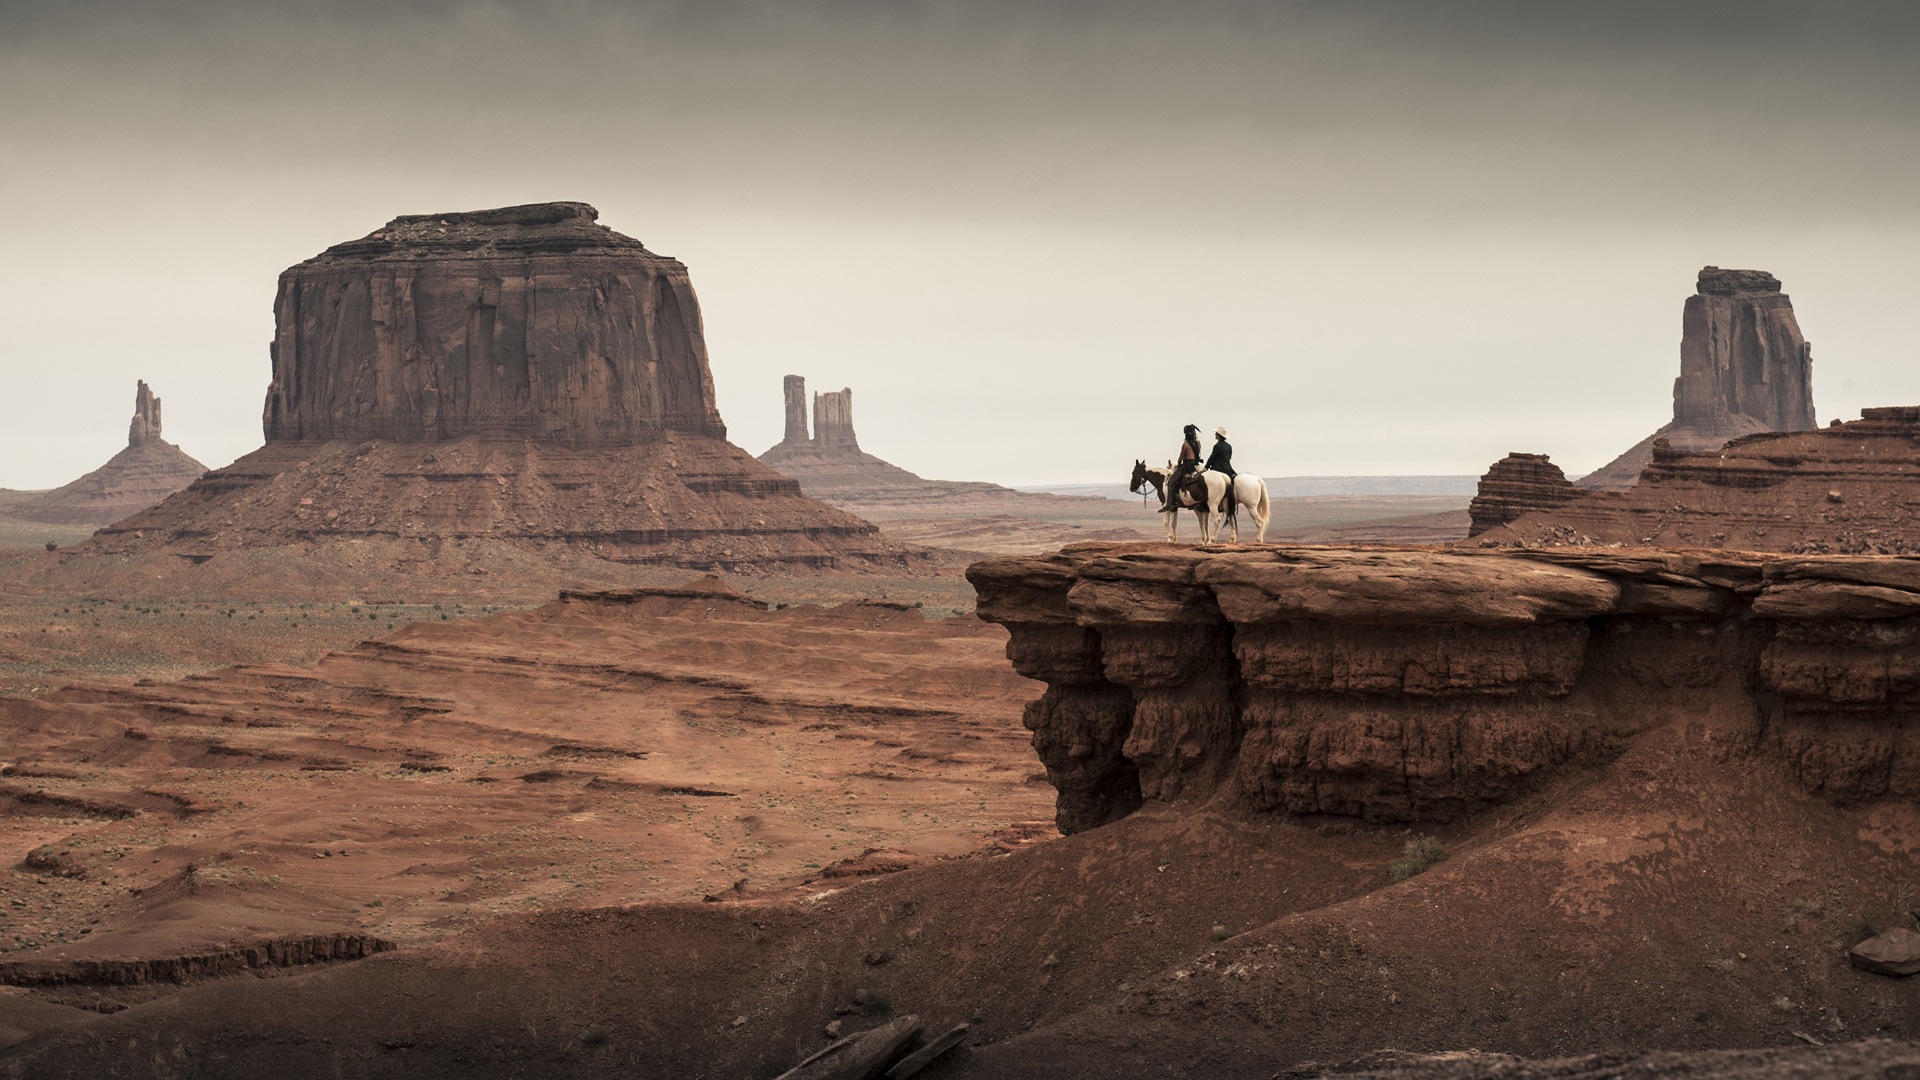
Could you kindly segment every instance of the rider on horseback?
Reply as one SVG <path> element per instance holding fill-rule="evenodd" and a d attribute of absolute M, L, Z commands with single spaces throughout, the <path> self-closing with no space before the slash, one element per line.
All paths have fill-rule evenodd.
<path fill-rule="evenodd" d="M 1179 494 L 1200 463 L 1200 446 L 1197 425 L 1189 424 L 1183 427 L 1183 439 L 1176 466 L 1166 482 L 1160 513 L 1174 512 L 1178 507 Z M 1199 503 L 1205 503 L 1205 496 L 1203 492 L 1195 501 Z"/>
<path fill-rule="evenodd" d="M 1230 480 L 1237 475 L 1231 464 L 1232 448 L 1227 439 L 1227 429 L 1223 426 L 1216 428 L 1214 434 L 1216 441 L 1205 463 L 1205 470 L 1224 473 Z"/>

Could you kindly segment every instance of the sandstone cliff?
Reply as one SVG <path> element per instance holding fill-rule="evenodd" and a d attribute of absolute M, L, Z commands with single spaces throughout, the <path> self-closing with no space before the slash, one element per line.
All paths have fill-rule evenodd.
<path fill-rule="evenodd" d="M 1474 538 L 1482 546 L 1651 545 L 1801 553 L 1882 554 L 1920 553 L 1920 411 L 1920 406 L 1864 409 L 1862 419 L 1812 431 L 1750 435 L 1709 452 L 1687 452 L 1659 443 L 1640 483 L 1627 492 L 1594 492 L 1557 507 L 1530 512 Z"/>
<path fill-rule="evenodd" d="M 684 264 L 649 252 L 640 242 L 597 224 L 597 209 L 582 203 L 547 203 L 475 212 L 401 216 L 363 239 L 335 246 L 281 274 L 277 298 L 272 380 L 263 413 L 267 440 L 434 440 L 470 435 L 532 437 L 572 446 L 635 445 L 664 429 L 724 439 L 725 431 L 716 407 L 699 309 Z"/>
<path fill-rule="evenodd" d="M 161 437 L 161 402 L 143 381 L 138 381 L 134 414 L 130 422 L 128 446 L 95 470 L 59 488 L 13 503 L 8 514 L 19 519 L 53 524 L 88 525 L 111 523 L 142 511 L 190 485 L 207 471 L 204 465 Z"/>
<path fill-rule="evenodd" d="M 1761 270 L 1725 270 L 1708 265 L 1699 274 L 1696 294 L 1688 298 L 1684 307 L 1680 375 L 1673 384 L 1674 419 L 1611 462 L 1579 480 L 1579 486 L 1600 491 L 1630 488 L 1653 457 L 1653 444 L 1659 439 L 1680 450 L 1713 450 L 1738 437 L 1761 432 L 1807 430 L 1816 426 L 1812 396 L 1810 347 L 1800 332 L 1789 297 L 1781 292 L 1780 280 Z"/>
<path fill-rule="evenodd" d="M 1568 765 L 1606 762 L 1639 734 L 1673 722 L 1706 724 L 1731 752 L 1764 752 L 1785 761 L 1804 789 L 1832 800 L 1920 799 L 1920 652 L 1920 560 L 1897 558 L 1794 558 L 1664 551 L 1474 553 L 1371 549 L 1183 549 L 1162 545 L 1083 545 L 1050 556 L 990 559 L 969 568 L 981 617 L 1008 626 L 1014 668 L 1049 685 L 1024 718 L 1058 794 L 1058 826 L 1070 833 L 1124 817 L 1146 801 L 1225 799 L 1256 812 L 1344 815 L 1380 821 L 1439 821 L 1513 798 Z"/>

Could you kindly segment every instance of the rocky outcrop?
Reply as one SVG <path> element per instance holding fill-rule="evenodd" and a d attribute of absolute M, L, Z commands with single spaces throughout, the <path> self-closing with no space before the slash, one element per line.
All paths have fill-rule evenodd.
<path fill-rule="evenodd" d="M 340 542 L 357 546 L 328 561 L 367 578 L 468 571 L 477 563 L 559 564 L 569 560 L 724 569 L 908 569 L 925 563 L 925 553 L 884 539 L 872 524 L 804 496 L 798 485 L 727 442 L 714 398 L 698 304 L 684 266 L 596 223 L 596 210 L 582 203 L 551 203 L 474 212 L 402 216 L 363 239 L 335 246 L 281 275 L 265 419 L 266 445 L 166 501 L 99 534 L 84 555 L 168 552 L 196 566 L 231 553 Z"/>
<path fill-rule="evenodd" d="M 207 471 L 205 466 L 162 437 L 161 402 L 143 381 L 138 381 L 134 414 L 130 422 L 128 446 L 95 470 L 59 488 L 16 502 L 8 511 L 9 516 L 42 523 L 73 525 L 96 525 L 114 522 L 146 509 L 193 483 Z"/>
<path fill-rule="evenodd" d="M 1506 523 L 1531 510 L 1557 507 L 1576 498 L 1582 493 L 1546 455 L 1513 452 L 1490 467 L 1479 483 L 1478 493 L 1469 505 L 1469 538 Z"/>
<path fill-rule="evenodd" d="M 1632 486 L 1653 457 L 1655 441 L 1663 440 L 1675 450 L 1716 450 L 1734 438 L 1770 431 L 1801 431 L 1816 427 L 1812 396 L 1810 348 L 1798 326 L 1789 297 L 1782 292 L 1779 280 L 1765 271 L 1724 269 L 1708 266 L 1698 274 L 1697 293 L 1684 304 L 1680 376 L 1675 380 L 1673 420 L 1605 466 L 1580 479 L 1579 487 L 1598 490 L 1623 490 Z"/>
<path fill-rule="evenodd" d="M 1482 546 L 1654 545 L 1816 554 L 1920 554 L 1920 406 L 1864 409 L 1860 420 L 1811 431 L 1749 435 L 1712 452 L 1688 452 L 1659 444 L 1639 484 L 1629 491 L 1591 493 L 1558 507 L 1527 513 L 1472 540 Z"/>
<path fill-rule="evenodd" d="M 128 444 L 129 448 L 136 448 L 160 439 L 162 428 L 161 400 L 152 394 L 144 380 L 138 380 L 134 416 L 130 419 Z"/>
<path fill-rule="evenodd" d="M 281 274 L 276 302 L 273 376 L 263 412 L 266 440 L 435 441 L 470 435 L 532 438 L 574 447 L 641 445 L 661 430 L 725 438 L 714 396 L 699 308 L 685 266 L 597 223 L 598 211 L 585 203 L 546 203 L 474 212 L 401 216 L 358 241 L 339 244 Z"/>
<path fill-rule="evenodd" d="M 1920 560 L 1893 558 L 1798 559 L 1649 550 L 1490 552 L 1371 549 L 1184 549 L 1163 545 L 1082 545 L 1050 556 L 990 559 L 969 568 L 981 617 L 1011 630 L 1008 655 L 1017 672 L 1048 684 L 1024 718 L 1058 795 L 1058 826 L 1071 833 L 1122 817 L 1146 801 L 1226 797 L 1256 812 L 1344 815 L 1379 821 L 1440 821 L 1511 799 L 1567 766 L 1610 760 L 1643 731 L 1673 723 L 1704 725 L 1731 751 L 1774 754 L 1807 790 L 1841 802 L 1920 796 Z"/>

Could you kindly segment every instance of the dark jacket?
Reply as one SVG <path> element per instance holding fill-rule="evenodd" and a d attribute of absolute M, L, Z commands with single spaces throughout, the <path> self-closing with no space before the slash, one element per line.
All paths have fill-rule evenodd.
<path fill-rule="evenodd" d="M 1204 466 L 1207 470 L 1220 472 L 1231 478 L 1237 475 L 1231 464 L 1232 449 L 1231 444 L 1224 440 L 1217 440 Z"/>

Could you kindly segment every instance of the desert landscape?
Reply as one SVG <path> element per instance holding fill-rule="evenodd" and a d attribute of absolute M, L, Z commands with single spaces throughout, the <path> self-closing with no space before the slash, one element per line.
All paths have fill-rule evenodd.
<path fill-rule="evenodd" d="M 22 206 L 64 209 L 0 224 L 24 251 L 0 388 L 0 886 L 0 1079 L 651 1077 L 780 1080 L 1370 1077 L 1451 1080 L 1920 1076 L 1920 413 L 1899 297 L 1906 133 L 1919 22 L 1894 7 L 1549 10 L 1531 5 L 1199 5 L 1177 17 L 1125 5 L 680 7 L 514 2 L 464 11 L 429 6 L 0 12 L 0 83 L 19 90 Z M 1263 543 L 1182 510 L 1177 540 L 1126 467 L 1170 464 L 1190 419 L 1193 458 L 1264 485 L 1273 513 Z"/>

